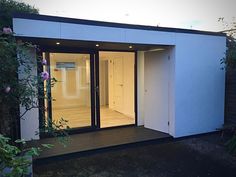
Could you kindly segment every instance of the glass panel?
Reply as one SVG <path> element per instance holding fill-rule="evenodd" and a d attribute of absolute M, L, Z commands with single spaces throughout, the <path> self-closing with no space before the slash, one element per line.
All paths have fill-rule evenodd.
<path fill-rule="evenodd" d="M 79 54 L 57 53 L 50 53 L 50 65 L 51 77 L 56 78 L 58 82 L 51 88 L 51 95 L 53 100 L 52 103 L 52 120 L 56 121 L 62 118 L 68 121 L 68 124 L 70 128 L 82 127 L 91 126 L 91 104 L 90 99 L 91 101 L 90 88 L 90 54 Z"/>
<path fill-rule="evenodd" d="M 101 126 L 102 128 L 107 127 L 119 126 L 124 125 L 135 124 L 134 101 L 134 66 L 135 56 L 133 52 L 99 52 L 99 73 L 100 107 L 100 114 Z"/>

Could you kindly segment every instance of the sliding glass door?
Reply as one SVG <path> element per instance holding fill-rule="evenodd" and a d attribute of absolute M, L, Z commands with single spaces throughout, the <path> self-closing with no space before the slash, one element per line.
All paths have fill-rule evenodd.
<path fill-rule="evenodd" d="M 47 65 L 47 69 L 50 74 L 51 78 L 54 78 L 58 81 L 54 84 L 51 83 L 50 90 L 47 91 L 48 96 L 51 97 L 50 101 L 45 101 L 45 106 L 47 106 L 49 111 L 46 114 L 46 119 L 49 123 L 49 127 L 52 122 L 59 124 L 59 121 L 66 120 L 66 124 L 71 128 L 91 128 L 95 127 L 95 119 L 94 88 L 94 76 L 92 76 L 94 72 L 94 55 L 89 53 L 45 53 L 45 57 L 48 61 Z"/>
<path fill-rule="evenodd" d="M 92 129 L 99 128 L 103 128 L 135 124 L 135 74 L 135 54 L 132 52 L 113 52 L 104 51 L 100 52 L 74 53 L 45 52 L 43 57 L 47 59 L 47 64 L 44 69 L 48 71 L 51 77 L 57 80 L 56 84 L 50 83 L 50 79 L 45 83 L 45 93 L 49 99 L 44 101 L 45 108 L 44 121 L 47 123 L 46 126 L 52 126 L 52 123 L 58 124 L 62 119 L 67 121 L 65 128 L 68 126 L 72 129 L 80 130 L 86 128 Z M 51 86 L 46 88 L 46 83 Z"/>

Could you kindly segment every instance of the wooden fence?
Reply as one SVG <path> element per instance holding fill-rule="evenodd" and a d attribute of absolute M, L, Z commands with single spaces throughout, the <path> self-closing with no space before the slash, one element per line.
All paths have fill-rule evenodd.
<path fill-rule="evenodd" d="M 234 70 L 230 70 L 226 72 L 226 80 L 225 101 L 225 123 L 227 123 L 232 124 L 230 123 L 236 124 L 236 69 Z"/>

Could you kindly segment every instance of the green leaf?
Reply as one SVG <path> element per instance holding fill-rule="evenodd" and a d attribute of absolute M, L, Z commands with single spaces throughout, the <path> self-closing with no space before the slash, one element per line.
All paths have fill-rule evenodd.
<path fill-rule="evenodd" d="M 17 143 L 27 144 L 25 143 L 27 142 L 23 139 L 19 139 L 14 141 Z"/>
<path fill-rule="evenodd" d="M 49 149 L 55 146 L 51 144 L 41 144 L 42 147 Z"/>
<path fill-rule="evenodd" d="M 27 153 L 27 155 L 35 156 L 39 156 L 39 152 L 42 150 L 39 148 L 32 147 Z"/>

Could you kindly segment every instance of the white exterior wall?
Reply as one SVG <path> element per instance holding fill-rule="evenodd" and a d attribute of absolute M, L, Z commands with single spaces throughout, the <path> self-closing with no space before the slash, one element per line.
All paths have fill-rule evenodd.
<path fill-rule="evenodd" d="M 173 137 L 178 137 L 214 131 L 222 125 L 224 120 L 224 83 L 225 74 L 220 68 L 220 60 L 224 55 L 226 47 L 226 38 L 221 36 L 206 35 L 156 31 L 107 27 L 88 25 L 54 22 L 14 18 L 13 21 L 14 31 L 17 36 L 63 39 L 83 40 L 88 41 L 115 42 L 129 43 L 165 45 L 170 45 L 175 46 L 170 54 L 174 60 L 174 64 L 170 66 L 171 68 L 173 82 L 170 83 L 171 93 L 170 98 L 175 103 L 169 106 L 171 116 L 170 123 L 171 128 L 169 132 Z M 140 51 L 138 54 L 138 125 L 144 124 L 144 108 L 143 103 L 144 87 L 142 78 L 144 78 L 144 54 Z M 29 122 L 27 128 L 36 123 Z M 24 29 L 27 25 L 27 30 Z"/>
<path fill-rule="evenodd" d="M 137 115 L 138 119 L 137 121 L 137 125 L 142 126 L 140 125 L 144 125 L 144 53 L 143 51 L 139 51 L 137 54 L 137 86 L 137 96 L 138 94 L 137 103 Z"/>
<path fill-rule="evenodd" d="M 34 108 L 30 110 L 21 118 L 20 123 L 21 134 L 21 138 L 27 141 L 34 139 L 39 139 L 39 133 L 38 135 L 39 129 L 39 112 L 38 108 Z M 32 61 L 36 61 L 33 63 L 32 64 L 32 69 L 31 74 L 37 76 L 37 67 L 36 58 L 36 54 L 35 50 L 29 49 L 29 54 L 27 51 L 27 55 L 31 55 L 32 59 Z M 25 77 L 23 73 L 22 72 L 23 67 L 21 66 L 19 69 L 19 76 L 17 76 L 21 79 L 23 79 Z M 20 113 L 22 114 L 25 112 L 25 108 L 22 106 L 20 106 Z M 36 88 L 35 88 L 36 90 L 38 89 Z"/>
<path fill-rule="evenodd" d="M 216 131 L 216 129 L 222 127 L 224 120 L 224 101 L 225 79 L 225 71 L 221 70 L 220 59 L 222 59 L 225 53 L 226 47 L 226 37 L 204 35 L 184 34 L 176 34 L 176 52 L 175 75 L 175 137 L 179 137 L 184 136 L 209 132 Z"/>
<path fill-rule="evenodd" d="M 106 27 L 89 25 L 77 24 L 65 23 L 36 20 L 13 18 L 13 29 L 17 36 L 28 37 L 50 38 L 63 39 L 79 40 L 90 41 L 113 42 L 131 43 L 154 44 L 173 45 L 175 42 L 175 33 L 169 32 L 163 32 L 147 30 L 130 29 L 111 27 Z M 25 28 L 27 25 L 27 29 Z"/>

